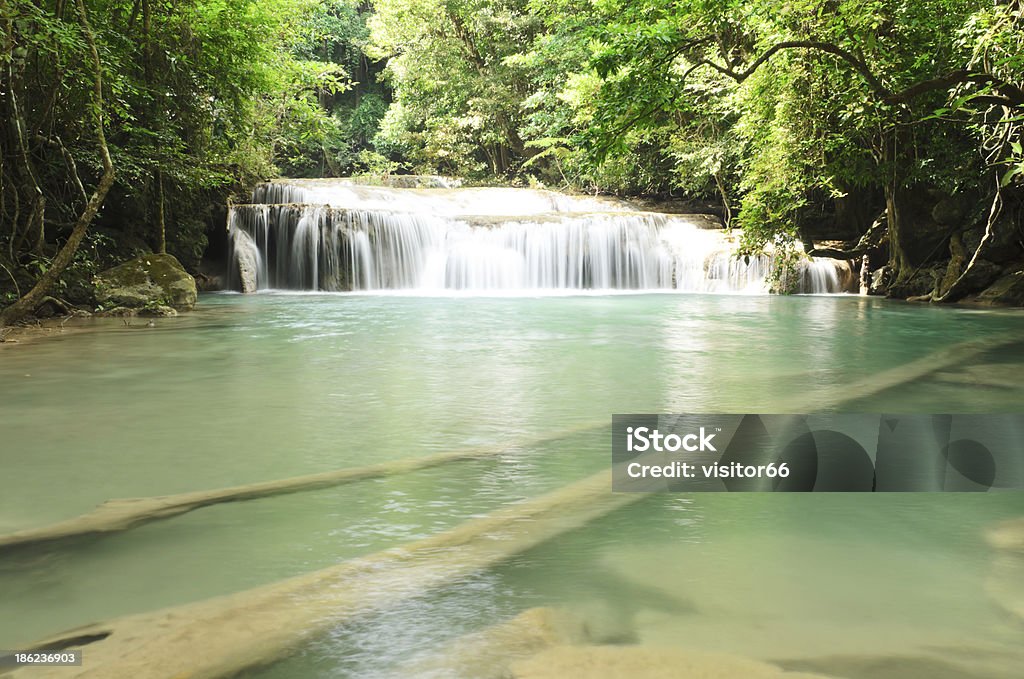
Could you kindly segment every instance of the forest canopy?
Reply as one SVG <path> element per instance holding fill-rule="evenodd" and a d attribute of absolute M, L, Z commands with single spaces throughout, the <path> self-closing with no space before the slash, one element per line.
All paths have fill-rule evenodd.
<path fill-rule="evenodd" d="M 440 173 L 478 182 L 542 185 L 574 191 L 657 196 L 713 206 L 731 226 L 742 227 L 748 251 L 803 243 L 805 251 L 847 258 L 884 257 L 890 286 L 900 287 L 933 261 L 950 261 L 932 297 L 958 299 L 983 261 L 1019 256 L 1024 158 L 1024 10 L 1019 0 L 843 0 L 831 2 L 723 0 L 259 0 L 7 0 L 2 10 L 3 163 L 0 174 L 0 304 L 10 303 L 57 265 L 50 286 L 71 298 L 78 281 L 136 250 L 170 251 L 191 271 L 198 271 L 209 235 L 223 228 L 223 204 L 259 180 L 277 176 L 338 176 L 351 174 Z"/>

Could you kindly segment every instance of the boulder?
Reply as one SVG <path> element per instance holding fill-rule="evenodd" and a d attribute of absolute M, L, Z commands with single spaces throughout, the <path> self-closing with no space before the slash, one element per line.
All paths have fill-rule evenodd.
<path fill-rule="evenodd" d="M 1012 217 L 1004 216 L 994 224 L 990 235 L 990 239 L 985 248 L 984 255 L 989 260 L 998 264 L 1005 265 L 1019 260 L 1024 252 L 1020 243 L 1018 226 Z M 962 236 L 963 244 L 970 256 L 978 249 L 986 232 L 986 225 L 981 223 L 964 232 Z"/>
<path fill-rule="evenodd" d="M 834 264 L 837 274 L 839 280 L 840 292 L 852 293 L 856 294 L 860 292 L 860 278 L 859 273 L 855 268 L 853 262 L 846 260 L 834 260 Z"/>
<path fill-rule="evenodd" d="M 250 235 L 243 230 L 239 229 L 232 232 L 233 254 L 229 274 L 230 285 L 235 289 L 243 293 L 255 293 L 258 289 L 258 273 L 260 266 L 260 255 L 257 245 Z"/>
<path fill-rule="evenodd" d="M 167 254 L 145 254 L 94 276 L 95 295 L 98 303 L 104 307 L 122 307 L 133 309 L 168 307 L 178 310 L 191 310 L 197 301 L 197 288 L 194 280 L 183 268 L 176 258 Z"/>
<path fill-rule="evenodd" d="M 976 301 L 980 304 L 992 306 L 1024 306 L 1024 270 L 1020 270 L 1001 277 L 990 286 L 978 295 Z"/>
<path fill-rule="evenodd" d="M 892 279 L 892 267 L 885 265 L 870 273 L 868 289 L 868 294 L 875 295 L 880 295 L 884 294 Z"/>

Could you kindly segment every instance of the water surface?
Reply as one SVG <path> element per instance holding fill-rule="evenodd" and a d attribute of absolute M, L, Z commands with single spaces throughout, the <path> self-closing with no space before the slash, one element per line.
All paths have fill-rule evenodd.
<path fill-rule="evenodd" d="M 832 404 L 838 389 L 964 341 L 1024 334 L 1024 315 L 1014 312 L 921 307 L 864 298 L 641 294 L 508 297 L 291 294 L 204 295 L 199 311 L 147 327 L 111 320 L 92 332 L 7 349 L 0 354 L 3 491 L 0 495 L 0 533 L 35 526 L 85 512 L 104 499 L 172 493 L 240 484 L 488 444 L 508 444 L 502 456 L 308 493 L 209 508 L 108 538 L 0 557 L 0 649 L 87 622 L 237 591 L 430 535 L 510 502 L 542 493 L 605 467 L 609 458 L 606 431 L 576 432 L 538 446 L 515 444 L 584 425 L 607 425 L 613 412 L 805 412 Z M 456 637 L 540 605 L 568 608 L 634 642 L 734 652 L 764 659 L 813 662 L 813 669 L 854 676 L 837 656 L 922 656 L 956 642 L 960 656 L 1020 659 L 1022 628 L 1005 615 L 983 588 L 992 556 L 980 538 L 985 525 L 1024 512 L 1019 493 L 996 495 L 717 495 L 652 497 L 483 573 L 332 633 L 261 677 L 384 677 Z M 1014 345 L 841 408 L 869 412 L 1010 412 L 1024 410 L 1024 346 Z M 1001 676 L 1004 669 L 986 661 L 983 676 Z"/>

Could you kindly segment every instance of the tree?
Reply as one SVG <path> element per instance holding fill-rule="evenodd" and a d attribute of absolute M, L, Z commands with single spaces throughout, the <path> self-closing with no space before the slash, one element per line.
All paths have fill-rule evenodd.
<path fill-rule="evenodd" d="M 84 0 L 76 0 L 77 19 L 89 52 L 94 73 L 91 104 L 89 108 L 94 119 L 95 131 L 102 168 L 102 173 L 93 192 L 78 217 L 70 236 L 59 251 L 50 266 L 29 291 L 12 304 L 0 311 L 0 328 L 31 313 L 52 287 L 57 279 L 69 265 L 90 224 L 102 205 L 113 183 L 115 174 L 104 132 L 104 106 L 102 68 L 93 31 L 90 25 Z M 12 93 L 10 97 L 12 108 L 16 116 L 13 122 L 22 136 L 27 127 Z M 38 221 L 41 239 L 43 211 L 39 206 Z M 23 160 L 27 172 L 31 174 L 31 162 L 26 156 Z M 36 197 L 36 205 L 44 205 L 41 190 Z M 74 160 L 70 159 L 69 166 L 74 169 Z M 13 48 L 10 53 L 12 65 L 14 53 Z M 8 44 L 15 45 L 11 39 Z"/>
<path fill-rule="evenodd" d="M 305 146 L 325 146 L 339 127 L 320 101 L 348 87 L 347 71 L 340 64 L 304 57 L 296 47 L 305 40 L 309 17 L 321 6 L 313 0 L 188 0 L 173 3 L 155 0 L 86 0 L 82 2 L 10 0 L 1 9 L 0 98 L 6 124 L 0 132 L 0 280 L 0 307 L 37 285 L 81 304 L 89 304 L 91 274 L 148 249 L 171 252 L 194 272 L 206 245 L 206 232 L 223 224 L 213 216 L 232 191 L 278 173 L 278 166 Z M 24 315 L 41 297 L 34 292 L 3 313 L 5 322 Z M 117 169 L 117 178 L 108 186 L 107 158 Z M 95 222 L 92 232 L 82 228 L 83 220 Z M 102 131 L 94 122 L 94 114 L 102 117 Z"/>
<path fill-rule="evenodd" d="M 525 146 L 519 135 L 520 105 L 528 92 L 523 71 L 510 58 L 531 41 L 538 24 L 521 0 L 376 0 L 376 14 L 371 21 L 371 56 L 389 59 L 385 76 L 397 94 L 382 124 L 380 143 L 406 151 L 420 166 L 456 174 L 478 174 L 485 166 L 492 176 L 507 176 L 525 156 Z"/>
<path fill-rule="evenodd" d="M 991 12 L 991 4 L 958 0 L 919 2 L 848 0 L 837 2 L 699 2 L 683 6 L 670 2 L 601 4 L 614 19 L 605 23 L 600 49 L 592 61 L 604 81 L 591 146 L 603 154 L 630 130 L 675 124 L 676 131 L 666 136 L 685 139 L 705 157 L 721 157 L 719 142 L 733 138 L 745 148 L 732 157 L 735 191 L 744 196 L 739 220 L 752 247 L 780 237 L 796 241 L 807 207 L 879 184 L 883 194 L 892 266 L 902 278 L 910 275 L 931 255 L 920 247 L 922 236 L 909 213 L 921 186 L 930 186 L 953 192 L 974 189 L 985 175 L 970 134 L 933 114 L 934 110 L 967 100 L 1001 106 L 1012 115 L 1021 109 L 1020 87 L 1007 73 L 1008 59 L 1002 59 L 1003 73 L 973 57 L 957 34 Z M 1020 17 L 1018 2 L 996 11 L 996 15 Z M 954 172 L 938 167 L 940 160 L 951 160 Z"/>

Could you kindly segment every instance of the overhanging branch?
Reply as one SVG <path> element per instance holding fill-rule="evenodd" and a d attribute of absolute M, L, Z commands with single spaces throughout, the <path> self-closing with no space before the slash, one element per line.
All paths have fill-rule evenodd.
<path fill-rule="evenodd" d="M 727 76 L 741 83 L 748 78 L 775 55 L 785 50 L 800 49 L 814 50 L 831 54 L 845 61 L 859 73 L 876 94 L 887 97 L 892 94 L 878 79 L 864 61 L 860 59 L 847 50 L 832 43 L 822 41 L 806 40 L 804 41 L 785 41 L 777 43 L 769 48 L 759 56 L 743 71 L 736 71 L 730 67 L 721 65 L 706 59 L 701 60 L 702 63 Z"/>

